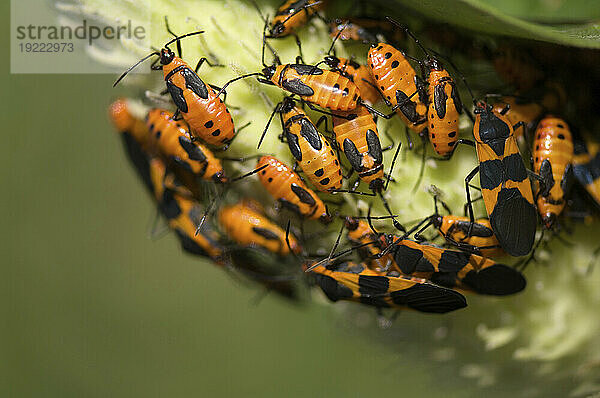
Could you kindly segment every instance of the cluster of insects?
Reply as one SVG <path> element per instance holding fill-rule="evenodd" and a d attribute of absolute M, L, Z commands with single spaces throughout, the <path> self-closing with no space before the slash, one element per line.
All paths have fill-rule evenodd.
<path fill-rule="evenodd" d="M 390 17 L 384 19 L 351 17 L 327 21 L 323 15 L 324 0 L 287 0 L 271 19 L 263 16 L 262 70 L 239 76 L 218 87 L 203 81 L 199 69 L 204 63 L 215 67 L 204 57 L 193 67 L 181 58 L 182 39 L 204 33 L 199 31 L 177 36 L 166 26 L 174 38 L 127 70 L 114 85 L 146 59 L 156 57 L 151 68 L 164 72 L 165 96 L 169 96 L 174 110 L 150 108 L 144 120 L 136 116 L 128 101 L 120 98 L 111 105 L 109 113 L 123 140 L 127 154 L 163 216 L 186 252 L 211 258 L 218 266 L 254 281 L 289 298 L 296 298 L 305 280 L 321 288 L 331 301 L 350 300 L 380 308 L 410 308 L 421 312 L 444 313 L 466 307 L 465 291 L 494 296 L 518 293 L 527 286 L 522 270 L 543 238 L 543 230 L 558 235 L 568 212 L 582 211 L 572 204 L 575 194 L 595 206 L 600 206 L 600 145 L 575 139 L 566 120 L 549 113 L 550 106 L 522 95 L 544 79 L 510 51 L 499 52 L 493 64 L 516 90 L 507 95 L 485 94 L 476 100 L 465 78 L 447 57 L 425 47 L 411 30 Z M 428 148 L 440 162 L 450 160 L 459 145 L 474 146 L 479 165 L 464 177 L 465 215 L 454 215 L 438 195 L 433 195 L 434 213 L 407 228 L 400 222 L 385 198 L 400 148 L 400 140 L 382 147 L 377 120 L 395 117 L 422 140 L 423 157 Z M 245 126 L 237 127 L 225 101 L 227 86 L 247 77 L 281 89 L 281 97 L 257 141 L 259 149 L 276 114 L 281 122 L 280 140 L 288 145 L 293 165 L 266 153 L 240 158 L 227 157 L 227 148 Z M 313 65 L 304 63 L 297 32 L 314 17 L 328 22 L 333 44 L 321 61 Z M 376 217 L 342 210 L 341 203 L 334 201 L 346 194 L 377 198 L 388 214 Z M 303 230 L 305 223 L 339 224 L 341 228 L 334 246 L 321 253 L 310 253 L 321 233 Z M 337 40 L 369 44 L 364 64 L 335 56 L 334 45 Z M 256 179 L 277 205 L 270 209 L 230 188 Z M 300 52 L 294 63 L 283 64 L 269 41 L 294 36 Z M 224 167 L 227 162 L 246 162 L 256 158 L 256 165 L 240 176 L 229 176 Z M 423 233 L 432 226 L 444 240 L 443 246 L 430 243 Z M 472 120 L 472 137 L 460 137 L 460 117 Z M 372 220 L 389 220 L 396 233 L 377 232 Z M 497 262 L 492 258 L 529 256 L 528 260 L 512 266 Z M 407 54 L 400 46 L 411 40 L 422 53 L 421 58 Z M 472 107 L 461 100 L 456 75 L 472 97 Z M 472 203 L 482 199 L 488 217 L 478 219 Z M 384 154 L 391 149 L 391 168 L 384 171 Z M 304 109 L 308 108 L 322 116 L 315 123 Z M 274 59 L 269 65 L 264 58 L 270 53 Z M 478 173 L 480 186 L 471 183 Z M 335 252 L 341 244 L 348 249 Z M 440 206 L 449 214 L 442 216 Z"/>

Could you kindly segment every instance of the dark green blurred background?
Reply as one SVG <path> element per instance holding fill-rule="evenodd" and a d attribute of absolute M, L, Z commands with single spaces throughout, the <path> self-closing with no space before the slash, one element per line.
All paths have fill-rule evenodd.
<path fill-rule="evenodd" d="M 96 397 L 277 396 L 365 396 L 411 392 L 432 393 L 436 382 L 421 371 L 421 365 L 402 360 L 402 352 L 389 350 L 361 335 L 352 335 L 348 326 L 335 321 L 333 308 L 316 304 L 298 308 L 269 295 L 257 306 L 251 303 L 257 292 L 240 285 L 216 268 L 183 254 L 171 236 L 152 242 L 147 236 L 154 212 L 150 201 L 126 160 L 121 145 L 106 117 L 106 107 L 115 94 L 111 87 L 114 75 L 9 75 L 9 63 L 4 60 L 1 89 L 3 99 L 1 160 L 2 256 L 3 325 L 1 331 L 0 397 Z M 9 25 L 8 2 L 1 2 L 4 27 Z M 2 38 L 3 53 L 8 53 L 8 36 Z"/>

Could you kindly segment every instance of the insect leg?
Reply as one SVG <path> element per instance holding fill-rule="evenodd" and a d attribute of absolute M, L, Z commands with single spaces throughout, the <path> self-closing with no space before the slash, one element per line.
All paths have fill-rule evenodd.
<path fill-rule="evenodd" d="M 364 82 L 369 85 L 377 91 L 380 95 L 385 104 L 389 107 L 393 106 L 392 105 L 391 103 L 385 96 L 381 91 L 379 87 L 364 78 L 362 78 L 363 82 Z"/>
<path fill-rule="evenodd" d="M 470 185 L 469 183 L 479 171 L 479 166 L 476 166 L 465 178 L 465 187 L 466 193 L 467 203 L 469 214 L 470 221 L 469 230 L 467 236 L 471 236 L 474 221 L 475 221 L 470 192 Z"/>
<path fill-rule="evenodd" d="M 351 118 L 350 117 L 346 117 L 339 115 L 333 114 L 335 113 L 330 112 L 320 109 L 314 105 L 310 103 L 302 101 L 312 110 L 321 113 L 325 115 L 333 116 L 339 118 L 345 119 L 347 120 L 351 120 Z"/>
<path fill-rule="evenodd" d="M 268 120 L 268 122 L 259 140 L 259 142 L 257 148 L 257 149 L 260 148 L 260 147 L 274 116 L 276 112 L 278 112 L 280 108 L 282 103 L 280 101 L 274 108 Z"/>
<path fill-rule="evenodd" d="M 203 64 L 206 63 L 208 66 L 213 67 L 225 67 L 225 65 L 216 63 L 211 63 L 206 57 L 202 57 L 197 63 L 194 69 L 195 72 L 198 73 L 198 71 Z"/>
<path fill-rule="evenodd" d="M 328 128 L 328 121 L 326 115 L 322 115 L 317 121 L 315 125 L 315 126 L 318 129 L 320 125 L 324 123 L 325 125 L 325 131 L 327 132 L 331 131 Z"/>
<path fill-rule="evenodd" d="M 344 223 L 342 223 L 340 230 L 336 239 L 335 243 L 330 252 L 327 258 L 327 262 L 331 261 L 332 258 L 335 252 L 335 251 L 339 245 L 341 237 L 345 227 Z"/>
<path fill-rule="evenodd" d="M 468 210 L 468 205 L 466 202 L 463 208 L 463 213 L 466 217 Z M 483 199 L 483 196 L 480 195 L 480 196 L 472 200 L 471 203 L 474 203 Z M 473 188 L 473 186 L 469 184 L 469 186 Z"/>
<path fill-rule="evenodd" d="M 299 54 L 296 58 L 296 63 L 302 64 L 306 64 L 305 63 L 303 59 L 302 49 L 301 42 L 299 37 L 295 32 L 293 35 L 295 39 L 296 44 L 298 48 L 298 52 Z"/>
<path fill-rule="evenodd" d="M 392 177 L 393 169 L 395 165 L 401 146 L 401 142 L 399 142 L 398 145 L 398 147 L 395 153 L 391 164 L 390 171 L 388 175 L 386 183 L 384 187 L 384 190 L 387 190 L 389 183 Z"/>
<path fill-rule="evenodd" d="M 421 136 L 422 142 L 423 143 L 422 148 L 422 156 L 420 169 L 418 177 L 412 190 L 411 193 L 415 193 L 417 190 L 422 180 L 424 173 L 424 169 L 427 149 L 426 140 L 425 136 Z"/>
<path fill-rule="evenodd" d="M 425 239 L 421 236 L 424 231 L 433 223 L 433 215 L 432 217 L 428 217 L 429 221 L 426 223 L 417 231 L 413 235 L 416 240 L 420 240 L 421 241 Z"/>

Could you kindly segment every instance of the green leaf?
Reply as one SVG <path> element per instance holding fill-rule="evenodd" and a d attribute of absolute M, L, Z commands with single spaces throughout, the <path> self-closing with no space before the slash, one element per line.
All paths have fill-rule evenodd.
<path fill-rule="evenodd" d="M 498 9 L 506 14 L 532 22 L 551 23 L 586 23 L 600 19 L 600 7 L 597 6 L 597 0 L 504 0 L 500 1 L 496 0 L 479 0 L 482 2 Z"/>
<path fill-rule="evenodd" d="M 497 35 L 503 35 L 527 39 L 544 41 L 552 43 L 581 47 L 600 48 L 600 21 L 594 23 L 572 24 L 543 24 L 531 22 L 505 13 L 497 7 L 477 0 L 402 0 L 401 4 L 418 12 L 428 17 L 464 28 L 480 32 Z M 590 6 L 588 17 L 597 14 L 597 10 Z M 576 15 L 582 16 L 584 12 L 580 9 Z M 510 8 L 514 14 L 518 8 Z M 536 16 L 545 15 L 541 11 Z M 553 15 L 549 11 L 546 16 Z M 520 11 L 528 9 L 524 8 Z"/>

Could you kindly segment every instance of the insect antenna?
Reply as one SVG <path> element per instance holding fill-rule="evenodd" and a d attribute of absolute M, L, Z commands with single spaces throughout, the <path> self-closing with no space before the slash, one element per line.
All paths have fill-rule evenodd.
<path fill-rule="evenodd" d="M 411 193 L 415 193 L 419 187 L 423 177 L 426 158 L 427 148 L 426 139 L 425 135 L 421 135 L 422 147 L 421 145 L 422 151 L 422 155 L 420 169 L 418 177 L 412 190 Z"/>
<path fill-rule="evenodd" d="M 281 107 L 283 102 L 279 102 L 274 108 L 270 116 L 263 132 L 260 137 L 257 149 L 259 149 L 261 145 L 269 127 L 275 114 L 276 113 L 281 110 Z"/>
<path fill-rule="evenodd" d="M 342 223 L 341 227 L 335 242 L 334 245 L 331 250 L 328 257 L 326 258 L 327 262 L 331 261 L 331 259 L 336 250 L 339 245 L 342 234 L 345 227 L 344 223 Z"/>
<path fill-rule="evenodd" d="M 396 151 L 393 158 L 388 175 L 385 186 L 384 185 L 384 190 L 387 190 L 389 183 L 390 182 L 393 170 L 394 167 L 401 147 L 401 142 L 399 141 L 397 150 Z"/>
<path fill-rule="evenodd" d="M 378 241 L 370 241 L 372 242 L 367 242 L 353 247 L 353 248 L 345 250 L 336 254 L 330 258 L 329 257 L 319 261 L 313 264 L 305 270 L 305 272 L 309 272 L 313 269 L 324 264 L 327 264 L 336 259 L 344 256 L 360 248 L 374 244 L 378 243 Z"/>
<path fill-rule="evenodd" d="M 385 18 L 391 23 L 401 29 L 405 31 L 415 42 L 424 53 L 427 57 L 428 59 L 432 59 L 431 55 L 429 53 L 426 48 L 422 45 L 419 39 L 409 30 L 407 26 L 401 24 L 390 16 L 386 16 Z"/>
<path fill-rule="evenodd" d="M 267 26 L 268 24 L 268 17 L 265 17 L 262 13 L 259 6 L 256 2 L 255 0 L 251 0 L 251 2 L 257 11 L 260 17 Z"/>
<path fill-rule="evenodd" d="M 189 33 L 176 37 L 165 44 L 165 48 L 169 48 L 168 46 L 177 41 L 181 39 L 197 35 L 205 33 L 205 31 L 197 31 Z"/>
<path fill-rule="evenodd" d="M 144 57 L 128 69 L 117 79 L 113 85 L 114 88 L 129 72 L 130 72 L 143 62 L 153 56 L 156 55 L 160 56 L 160 52 L 153 52 L 148 55 Z"/>
<path fill-rule="evenodd" d="M 255 72 L 253 73 L 252 73 L 236 77 L 237 78 L 232 79 L 227 82 L 223 86 L 218 92 L 216 96 L 218 97 L 222 93 L 223 93 L 226 88 L 232 83 L 239 80 L 254 76 L 263 76 L 263 74 L 259 72 Z"/>
<path fill-rule="evenodd" d="M 173 32 L 170 27 L 168 21 L 168 17 L 165 15 L 164 19 L 166 28 L 168 32 L 169 33 L 177 39 L 176 44 L 177 42 L 177 47 L 178 57 L 182 58 L 182 49 L 180 40 L 178 39 L 178 35 Z"/>
<path fill-rule="evenodd" d="M 261 171 L 267 167 L 268 167 L 268 164 L 266 164 L 249 172 L 242 175 L 233 179 L 232 179 L 230 183 L 232 183 L 248 177 Z"/>
<path fill-rule="evenodd" d="M 328 51 L 327 54 L 330 55 L 331 55 L 333 50 L 333 56 L 337 55 L 335 53 L 334 46 L 336 42 L 339 38 L 345 29 L 346 29 L 350 22 L 348 21 L 346 21 L 342 28 L 339 31 L 334 38 Z"/>
<path fill-rule="evenodd" d="M 286 231 L 285 238 L 286 244 L 291 254 L 299 261 L 301 261 L 297 254 L 296 254 L 292 248 L 290 243 L 289 236 L 291 224 L 291 220 L 288 219 L 288 221 L 286 227 Z"/>

